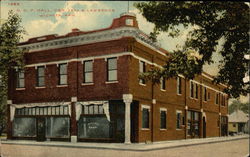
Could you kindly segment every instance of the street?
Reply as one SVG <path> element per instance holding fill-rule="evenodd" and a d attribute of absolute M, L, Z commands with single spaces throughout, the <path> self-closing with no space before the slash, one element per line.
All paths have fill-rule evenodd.
<path fill-rule="evenodd" d="M 18 145 L 4 144 L 0 150 L 2 150 L 2 157 L 185 157 L 183 156 L 192 157 L 246 157 L 249 152 L 249 139 L 242 139 L 238 140 L 208 144 L 197 145 L 184 147 L 163 149 L 151 151 L 130 151 L 120 150 L 98 149 L 75 148 L 59 147 L 38 146 Z"/>

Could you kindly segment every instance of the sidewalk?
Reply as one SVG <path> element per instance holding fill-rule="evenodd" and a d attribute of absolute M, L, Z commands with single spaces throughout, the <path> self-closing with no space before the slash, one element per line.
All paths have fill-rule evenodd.
<path fill-rule="evenodd" d="M 209 138 L 191 139 L 176 140 L 172 141 L 156 142 L 148 144 L 142 143 L 122 144 L 124 143 L 89 143 L 81 142 L 77 143 L 63 142 L 53 142 L 49 141 L 41 142 L 32 141 L 12 140 L 8 140 L 2 139 L 0 145 L 22 145 L 39 146 L 60 147 L 78 148 L 99 149 L 107 149 L 114 150 L 135 151 L 149 151 L 156 150 L 165 149 L 188 146 L 205 144 L 221 142 L 234 141 L 232 140 L 248 139 L 250 135 L 237 135 L 239 136 L 218 137 Z"/>

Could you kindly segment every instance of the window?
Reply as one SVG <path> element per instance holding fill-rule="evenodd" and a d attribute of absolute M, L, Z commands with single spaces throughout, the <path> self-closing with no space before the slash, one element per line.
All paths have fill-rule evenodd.
<path fill-rule="evenodd" d="M 117 81 L 117 58 L 108 58 L 107 61 L 107 69 L 108 67 L 107 75 L 108 81 Z"/>
<path fill-rule="evenodd" d="M 182 125 L 181 121 L 182 117 L 181 116 L 181 111 L 177 111 L 176 114 L 176 127 L 177 129 L 181 129 L 181 123 Z"/>
<path fill-rule="evenodd" d="M 37 87 L 41 87 L 45 86 L 45 76 L 44 72 L 45 74 L 45 70 L 44 66 L 41 66 L 37 67 Z"/>
<path fill-rule="evenodd" d="M 126 25 L 133 26 L 133 19 L 126 19 Z"/>
<path fill-rule="evenodd" d="M 54 137 L 61 138 L 68 138 L 70 135 L 70 131 L 69 133 L 70 127 L 70 121 L 69 117 L 47 117 L 46 120 L 46 137 L 51 137 L 56 138 Z"/>
<path fill-rule="evenodd" d="M 203 87 L 204 100 L 205 101 L 207 101 L 207 88 L 205 87 Z"/>
<path fill-rule="evenodd" d="M 233 127 L 236 127 L 236 124 L 233 124 Z"/>
<path fill-rule="evenodd" d="M 194 84 L 191 80 L 190 82 L 190 97 L 193 98 L 194 98 Z"/>
<path fill-rule="evenodd" d="M 59 64 L 59 85 L 66 85 L 67 83 L 67 63 L 63 63 L 65 64 Z"/>
<path fill-rule="evenodd" d="M 83 82 L 86 83 L 92 83 L 93 81 L 93 61 L 91 60 L 89 61 L 84 61 L 84 77 L 83 75 L 84 78 Z"/>
<path fill-rule="evenodd" d="M 17 88 L 24 88 L 25 84 L 24 73 L 24 71 L 19 70 L 17 73 Z"/>
<path fill-rule="evenodd" d="M 198 84 L 195 84 L 195 98 L 198 99 Z"/>
<path fill-rule="evenodd" d="M 26 118 L 28 117 L 23 118 L 19 118 L 15 117 L 13 123 L 13 136 L 16 137 L 35 137 L 36 135 L 36 118 Z"/>
<path fill-rule="evenodd" d="M 149 108 L 147 107 L 143 107 L 142 105 L 142 128 L 147 129 L 149 128 Z"/>
<path fill-rule="evenodd" d="M 225 101 L 225 97 L 226 96 L 222 95 L 222 106 L 225 106 L 226 102 L 225 104 L 226 99 Z"/>
<path fill-rule="evenodd" d="M 146 71 L 146 67 L 145 62 L 141 61 L 139 63 L 139 73 L 145 73 Z M 145 86 L 146 82 L 145 79 L 140 79 L 139 82 L 140 84 L 144 84 Z"/>
<path fill-rule="evenodd" d="M 96 139 L 105 138 L 110 138 L 112 137 L 113 129 L 113 122 L 115 121 L 109 122 L 104 112 L 103 104 L 92 104 L 90 105 L 83 105 L 82 108 L 82 114 L 78 122 L 78 136 L 81 138 L 94 138 L 92 139 L 98 138 Z M 112 113 L 114 112 L 112 111 L 111 111 Z"/>
<path fill-rule="evenodd" d="M 166 129 L 167 127 L 167 123 L 166 125 L 167 120 L 166 122 L 167 110 L 165 109 L 160 109 L 160 129 Z"/>
<path fill-rule="evenodd" d="M 215 93 L 217 94 L 214 96 L 216 96 L 215 100 L 215 104 L 219 104 L 219 93 Z"/>
<path fill-rule="evenodd" d="M 180 91 L 182 91 L 181 86 L 181 78 L 179 77 L 177 77 L 177 94 L 179 94 L 179 95 L 183 93 Z"/>
<path fill-rule="evenodd" d="M 166 80 L 163 76 L 163 78 L 161 78 L 161 88 L 162 90 L 166 90 Z"/>
<path fill-rule="evenodd" d="M 200 121 L 200 113 L 195 111 L 188 111 L 188 117 L 187 115 L 188 124 L 187 122 L 188 126 L 187 128 L 188 130 L 188 134 L 189 136 L 193 136 L 194 138 L 194 136 L 198 137 L 200 135 L 199 131 L 200 127 L 199 129 Z"/>

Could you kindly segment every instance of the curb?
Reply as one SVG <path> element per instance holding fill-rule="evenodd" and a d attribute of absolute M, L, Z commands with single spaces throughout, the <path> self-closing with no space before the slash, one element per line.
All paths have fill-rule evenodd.
<path fill-rule="evenodd" d="M 159 148 L 138 148 L 135 146 L 139 146 L 136 144 L 134 144 L 135 147 L 131 148 L 122 148 L 125 145 L 115 146 L 95 146 L 77 145 L 64 144 L 48 143 L 20 143 L 13 141 L 1 141 L 2 144 L 13 145 L 18 145 L 37 146 L 54 147 L 73 148 L 78 148 L 93 149 L 112 150 L 126 151 L 143 152 L 159 150 L 166 149 L 177 148 L 199 145 L 209 144 L 234 141 L 245 139 L 249 139 L 248 135 L 243 137 L 234 138 L 230 139 L 226 139 L 215 141 L 203 141 L 195 143 L 191 143 L 175 145 L 171 146 L 159 146 Z M 155 144 L 153 142 L 152 146 L 157 144 Z M 145 146 L 149 146 L 151 145 L 147 145 Z M 121 147 L 121 148 L 117 148 L 117 147 Z"/>

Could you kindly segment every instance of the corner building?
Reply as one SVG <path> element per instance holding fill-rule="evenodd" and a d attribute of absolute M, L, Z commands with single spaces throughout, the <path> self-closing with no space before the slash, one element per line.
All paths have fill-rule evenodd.
<path fill-rule="evenodd" d="M 201 138 L 227 135 L 228 97 L 223 91 L 226 86 L 221 84 L 217 85 L 212 84 L 212 76 L 203 72 L 193 80 L 188 80 L 181 76 L 167 80 L 162 79 L 161 84 L 153 85 L 150 81 L 138 80 L 139 73 L 144 72 L 153 66 L 162 67 L 167 60 L 168 52 L 151 41 L 146 34 L 139 30 L 135 15 L 131 13 L 124 13 L 118 18 L 114 19 L 112 25 L 108 28 L 86 32 L 75 29 L 63 36 L 49 35 L 30 39 L 26 42 L 20 43 L 20 48 L 25 49 L 25 70 L 13 69 L 9 71 L 8 112 L 8 139 L 25 139 L 43 141 L 64 141 L 79 142 L 83 141 L 96 142 L 123 142 L 128 143 L 132 142 L 139 143 L 191 138 Z"/>

